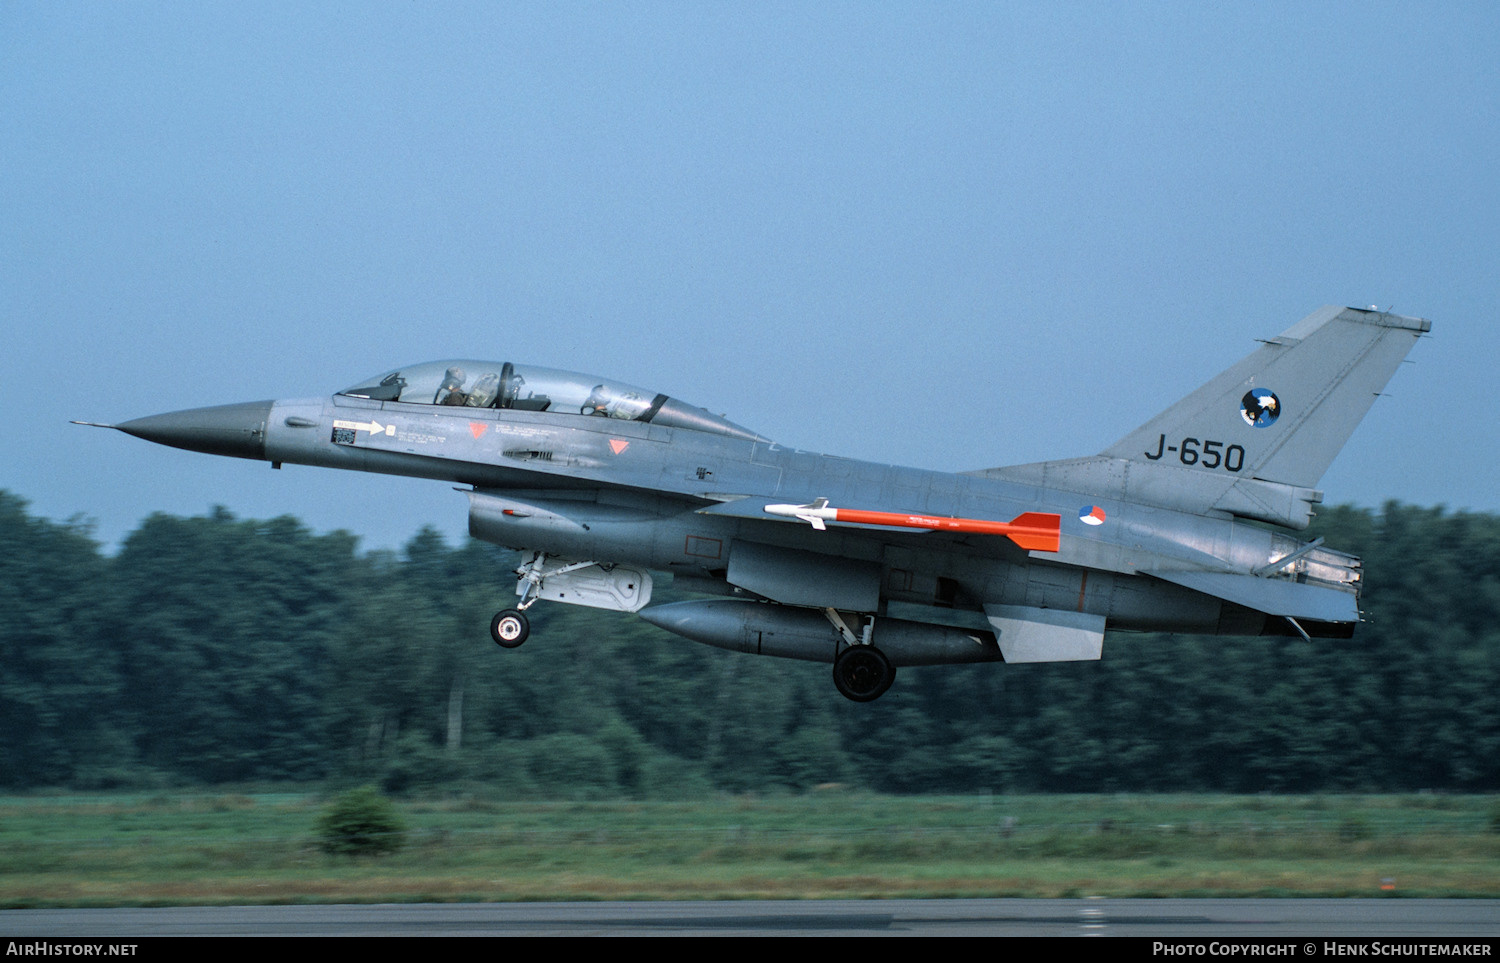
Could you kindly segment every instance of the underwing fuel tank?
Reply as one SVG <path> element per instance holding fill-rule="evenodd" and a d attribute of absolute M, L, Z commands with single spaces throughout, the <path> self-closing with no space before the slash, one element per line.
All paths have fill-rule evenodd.
<path fill-rule="evenodd" d="M 842 645 L 841 637 L 827 617 L 817 610 L 735 599 L 712 599 L 679 602 L 645 608 L 638 616 L 666 630 L 698 642 L 733 651 L 831 663 Z M 991 632 L 876 617 L 870 642 L 881 650 L 895 667 L 1001 661 L 1001 652 Z M 850 616 L 845 621 L 856 634 L 861 633 L 864 621 Z"/>

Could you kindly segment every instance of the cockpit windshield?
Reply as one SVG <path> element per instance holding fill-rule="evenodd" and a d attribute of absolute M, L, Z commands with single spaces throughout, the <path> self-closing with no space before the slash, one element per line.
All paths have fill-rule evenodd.
<path fill-rule="evenodd" d="M 657 397 L 643 389 L 562 371 L 537 367 L 518 368 L 513 364 L 464 360 L 421 364 L 398 369 L 344 390 L 341 394 L 386 401 L 481 408 L 503 408 L 537 411 L 558 411 L 640 421 L 651 409 Z"/>
<path fill-rule="evenodd" d="M 709 412 L 627 384 L 556 369 L 472 360 L 452 360 L 425 363 L 401 368 L 361 382 L 338 393 L 377 401 L 574 414 L 706 430 L 754 439 L 760 436 Z"/>

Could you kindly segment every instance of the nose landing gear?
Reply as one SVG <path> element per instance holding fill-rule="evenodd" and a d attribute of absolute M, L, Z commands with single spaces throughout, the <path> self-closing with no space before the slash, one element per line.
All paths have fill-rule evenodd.
<path fill-rule="evenodd" d="M 617 611 L 636 612 L 650 602 L 652 582 L 649 572 L 629 566 L 591 561 L 574 561 L 538 552 L 516 570 L 518 603 L 497 613 L 490 623 L 491 638 L 503 648 L 516 648 L 528 638 L 530 629 L 526 611 L 538 601 L 545 599 Z"/>
<path fill-rule="evenodd" d="M 523 612 L 517 609 L 507 609 L 497 613 L 492 620 L 490 626 L 490 633 L 495 643 L 504 648 L 516 648 L 526 641 L 530 631 L 529 620 Z"/>

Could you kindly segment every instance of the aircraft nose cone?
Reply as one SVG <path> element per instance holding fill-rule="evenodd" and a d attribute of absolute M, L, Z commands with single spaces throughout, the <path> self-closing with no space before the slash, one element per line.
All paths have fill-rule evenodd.
<path fill-rule="evenodd" d="M 262 401 L 192 409 L 139 418 L 113 426 L 126 433 L 152 442 L 197 452 L 263 460 L 266 456 L 265 442 L 267 422 L 274 401 Z"/>

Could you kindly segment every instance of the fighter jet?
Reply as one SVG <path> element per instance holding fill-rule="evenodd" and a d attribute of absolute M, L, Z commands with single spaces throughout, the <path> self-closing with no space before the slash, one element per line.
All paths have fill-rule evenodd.
<path fill-rule="evenodd" d="M 1098 660 L 1106 632 L 1131 631 L 1349 638 L 1360 618 L 1361 563 L 1358 558 L 1299 536 L 1323 500 L 1318 481 L 1430 321 L 1371 310 L 1327 307 L 1309 315 L 1098 455 L 955 474 L 865 462 L 792 449 L 697 406 L 611 379 L 506 361 L 448 360 L 398 367 L 327 396 L 199 408 L 105 425 L 143 439 L 192 451 L 269 461 L 422 477 L 466 486 L 472 536 L 521 551 L 515 598 L 491 620 L 491 637 L 502 648 L 520 646 L 530 633 L 527 611 L 541 600 L 629 612 L 689 639 L 740 652 L 831 663 L 837 691 L 858 702 L 886 693 L 899 667 L 958 663 Z M 674 586 L 711 597 L 650 606 L 655 573 L 670 573 Z"/>

